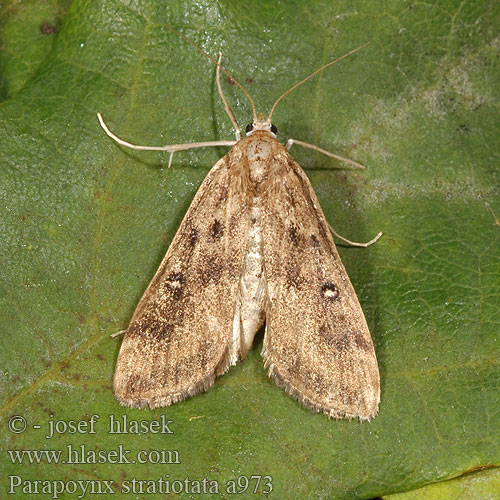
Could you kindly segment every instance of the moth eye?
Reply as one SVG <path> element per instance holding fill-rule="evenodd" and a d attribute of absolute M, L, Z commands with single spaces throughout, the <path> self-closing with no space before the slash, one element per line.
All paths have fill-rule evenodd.
<path fill-rule="evenodd" d="M 272 133 L 276 135 L 277 133 L 277 127 L 273 124 L 271 124 L 271 128 L 270 129 Z"/>
<path fill-rule="evenodd" d="M 253 123 L 251 123 L 247 125 L 245 129 L 245 132 L 248 133 L 252 131 L 254 127 L 253 128 Z"/>

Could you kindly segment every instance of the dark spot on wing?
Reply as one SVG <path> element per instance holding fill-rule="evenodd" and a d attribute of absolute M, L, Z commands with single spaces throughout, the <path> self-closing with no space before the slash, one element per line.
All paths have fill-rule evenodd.
<path fill-rule="evenodd" d="M 199 232 L 197 228 L 193 227 L 191 230 L 189 237 L 189 242 L 191 247 L 194 247 L 198 239 L 198 236 Z"/>
<path fill-rule="evenodd" d="M 176 322 L 180 320 L 179 314 L 178 301 L 167 301 L 166 305 L 155 304 L 144 311 L 144 314 L 130 325 L 127 331 L 127 338 L 139 338 L 138 342 L 142 344 L 144 349 L 150 350 L 152 356 L 155 352 L 155 347 L 158 340 L 162 340 L 169 339 L 174 332 Z M 172 292 L 166 291 L 170 294 Z"/>
<path fill-rule="evenodd" d="M 125 331 L 125 335 L 129 338 L 139 337 L 141 336 L 141 332 L 140 328 L 136 328 L 135 326 L 137 325 L 133 324 L 135 325 L 130 325 Z"/>
<path fill-rule="evenodd" d="M 226 200 L 228 195 L 228 190 L 226 186 L 220 186 L 219 189 L 215 191 L 214 198 L 215 206 L 219 206 L 223 204 Z"/>
<path fill-rule="evenodd" d="M 169 339 L 172 335 L 174 329 L 174 325 L 170 324 L 162 324 L 154 321 L 148 329 L 149 336 L 155 341 L 165 341 Z"/>
<path fill-rule="evenodd" d="M 300 269 L 298 265 L 294 262 L 289 262 L 286 267 L 286 279 L 288 287 L 293 287 L 297 289 L 300 289 L 303 282 L 303 279 L 300 274 Z"/>
<path fill-rule="evenodd" d="M 165 291 L 172 293 L 175 299 L 179 299 L 181 297 L 185 287 L 186 281 L 184 274 L 179 272 L 174 272 L 165 278 L 163 285 Z"/>
<path fill-rule="evenodd" d="M 365 336 L 361 333 L 357 331 L 354 335 L 354 341 L 357 347 L 365 351 L 371 351 L 372 349 L 371 344 L 372 346 L 371 341 L 367 340 Z"/>
<path fill-rule="evenodd" d="M 351 341 L 348 334 L 344 333 L 335 337 L 334 341 L 333 339 L 333 344 L 337 350 L 337 351 L 342 352 L 349 350 Z"/>
<path fill-rule="evenodd" d="M 223 233 L 223 229 L 221 223 L 216 218 L 214 222 L 210 228 L 210 236 L 212 237 L 213 241 L 217 241 L 218 240 L 222 237 Z"/>
<path fill-rule="evenodd" d="M 321 288 L 321 294 L 322 298 L 328 301 L 333 301 L 338 300 L 339 296 L 339 291 L 336 285 L 330 282 L 326 282 Z"/>
<path fill-rule="evenodd" d="M 330 328 L 328 325 L 324 324 L 319 327 L 318 332 L 321 338 L 325 341 L 329 343 L 331 339 L 331 335 Z"/>
<path fill-rule="evenodd" d="M 328 236 L 328 229 L 321 223 L 319 223 L 317 227 L 318 227 L 319 232 L 319 236 L 323 243 L 326 248 L 330 250 L 330 255 L 332 259 L 337 260 L 336 252 L 335 252 L 333 248 L 330 240 Z"/>
<path fill-rule="evenodd" d="M 289 228 L 289 234 L 290 240 L 295 244 L 293 245 L 298 245 L 299 239 L 297 228 L 294 224 L 291 224 Z"/>
<path fill-rule="evenodd" d="M 224 270 L 224 265 L 220 257 L 214 256 L 210 256 L 204 260 L 203 264 L 198 269 L 198 275 L 202 286 L 207 286 L 210 282 L 217 283 L 220 281 L 222 274 Z"/>
<path fill-rule="evenodd" d="M 319 241 L 315 235 L 313 234 L 312 233 L 311 238 L 312 245 L 314 248 L 318 248 L 319 246 Z"/>
<path fill-rule="evenodd" d="M 332 323 L 328 324 L 324 324 L 319 327 L 319 334 L 324 342 L 325 342 L 339 353 L 342 353 L 350 349 L 351 340 L 347 333 L 339 334 L 338 332 L 334 332 L 333 329 L 335 325 Z"/>

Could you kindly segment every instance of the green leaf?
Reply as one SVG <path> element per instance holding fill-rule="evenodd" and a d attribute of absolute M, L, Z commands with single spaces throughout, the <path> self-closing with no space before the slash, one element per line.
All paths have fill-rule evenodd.
<path fill-rule="evenodd" d="M 36 77 L 40 65 L 48 55 L 55 41 L 63 19 L 71 0 L 55 0 L 44 2 L 37 0 L 30 0 L 19 2 L 13 0 L 0 3 L 0 101 L 12 96 L 23 87 L 25 83 Z"/>
<path fill-rule="evenodd" d="M 477 500 L 500 500 L 500 470 L 496 468 L 494 469 L 487 469 L 462 476 L 456 479 L 428 485 L 410 492 L 384 496 L 384 500 L 454 500 L 458 499 Z"/>
<path fill-rule="evenodd" d="M 3 425 L 0 496 L 7 497 L 13 475 L 25 482 L 15 490 L 19 498 L 52 498 L 49 491 L 35 494 L 36 481 L 92 481 L 95 489 L 111 479 L 118 499 L 125 480 L 167 480 L 218 480 L 220 495 L 172 494 L 169 498 L 230 498 L 226 482 L 253 475 L 272 476 L 272 499 L 362 499 L 412 489 L 480 467 L 500 464 L 500 349 L 498 307 L 500 298 L 499 97 L 499 3 L 484 1 L 419 3 L 391 2 L 188 2 L 73 1 L 48 48 L 39 32 L 41 19 L 27 24 L 11 13 L 17 2 L 4 3 L 2 47 L 18 47 L 28 69 L 13 70 L 19 58 L 2 51 L 0 90 L 0 223 L 1 413 Z M 281 141 L 294 137 L 366 164 L 366 172 L 339 170 L 342 165 L 308 150 L 293 147 L 292 154 L 307 171 L 330 223 L 342 235 L 354 241 L 366 241 L 382 230 L 385 236 L 369 249 L 339 247 L 365 312 L 377 350 L 382 382 L 380 413 L 372 422 L 336 421 L 303 409 L 268 378 L 261 359 L 262 333 L 248 357 L 219 379 L 208 392 L 167 408 L 150 411 L 121 408 L 112 396 L 112 377 L 120 340 L 109 335 L 126 327 L 141 295 L 156 270 L 203 177 L 226 150 L 222 148 L 176 153 L 171 170 L 165 154 L 126 150 L 113 143 L 100 128 L 95 115 L 100 111 L 113 131 L 133 143 L 157 145 L 235 137 L 216 90 L 214 64 L 165 27 L 173 26 L 215 57 L 222 50 L 224 66 L 251 92 L 259 111 L 267 112 L 278 95 L 325 63 L 370 40 L 370 46 L 325 71 L 281 101 L 273 118 Z M 83 463 L 15 464 L 5 450 L 63 450 L 69 445 L 91 451 L 131 450 L 130 459 L 140 450 L 176 450 L 180 463 L 142 463 Z M 174 434 L 121 435 L 108 433 L 109 415 L 152 421 L 166 414 Z M 223 85 L 241 128 L 251 120 L 250 105 L 235 85 L 224 79 Z M 50 421 L 86 421 L 99 414 L 94 434 L 67 430 L 46 439 Z M 16 434 L 6 426 L 14 414 L 26 418 L 27 430 Z M 146 489 L 135 493 L 138 498 L 166 498 Z M 253 498 L 254 478 L 240 498 Z M 257 489 L 262 494 L 268 489 L 263 480 Z M 29 4 L 39 16 L 40 5 Z"/>

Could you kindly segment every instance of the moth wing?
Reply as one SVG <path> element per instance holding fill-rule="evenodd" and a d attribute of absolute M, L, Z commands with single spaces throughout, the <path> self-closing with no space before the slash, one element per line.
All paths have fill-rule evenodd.
<path fill-rule="evenodd" d="M 218 375 L 223 373 L 238 357 L 233 355 L 232 329 L 236 297 L 246 249 L 244 245 L 249 217 L 247 200 L 238 183 L 238 175 L 229 174 L 229 163 L 224 156 L 211 170 L 200 187 L 175 236 L 158 270 L 142 297 L 128 327 L 118 356 L 114 379 L 114 394 L 122 404 L 133 407 L 158 407 L 165 406 L 207 389 Z"/>
<path fill-rule="evenodd" d="M 380 395 L 379 373 L 373 343 L 360 305 L 333 241 L 325 218 L 311 184 L 302 169 L 284 148 L 270 168 L 267 193 L 263 200 L 262 230 L 267 288 L 266 324 L 263 354 L 270 373 L 277 383 L 306 407 L 315 411 L 321 411 L 332 417 L 370 419 L 377 414 Z"/>

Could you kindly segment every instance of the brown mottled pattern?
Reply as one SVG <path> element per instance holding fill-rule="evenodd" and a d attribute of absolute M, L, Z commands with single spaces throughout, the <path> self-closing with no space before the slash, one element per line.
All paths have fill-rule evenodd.
<path fill-rule="evenodd" d="M 202 184 L 175 236 L 158 270 L 139 303 L 128 328 L 119 353 L 114 380 L 115 395 L 122 404 L 135 407 L 156 407 L 165 406 L 206 389 L 216 377 L 228 369 L 228 347 L 232 329 L 232 323 L 241 270 L 246 252 L 244 245 L 249 223 L 246 209 L 248 202 L 245 192 L 235 189 L 236 184 L 230 181 L 231 173 L 227 155 L 215 165 Z M 223 229 L 230 221 L 231 225 L 231 239 Z"/>
<path fill-rule="evenodd" d="M 313 411 L 321 411 L 330 416 L 369 419 L 377 415 L 379 400 L 379 379 L 378 368 L 372 341 L 361 307 L 338 254 L 317 198 L 303 170 L 291 157 L 284 147 L 276 142 L 275 162 L 269 167 L 268 179 L 262 193 L 278 191 L 277 195 L 262 197 L 262 228 L 267 286 L 266 333 L 264 339 L 264 356 L 271 376 L 293 396 Z M 294 270 L 293 281 L 302 283 L 300 287 L 290 287 L 290 269 Z"/>
<path fill-rule="evenodd" d="M 236 144 L 212 169 L 198 191 L 164 259 L 138 305 L 125 335 L 117 362 L 114 384 L 115 395 L 122 404 L 137 407 L 154 407 L 165 406 L 206 389 L 229 367 L 233 338 L 233 321 L 236 305 L 243 295 L 240 290 L 252 227 L 258 227 L 262 236 L 261 254 L 264 262 L 266 291 L 265 300 L 266 329 L 263 354 L 270 374 L 287 392 L 313 411 L 321 411 L 332 417 L 356 417 L 368 420 L 377 414 L 379 399 L 379 374 L 374 349 L 361 307 L 338 254 L 320 206 L 306 175 L 284 147 L 266 131 L 257 131 Z M 250 147 L 254 155 L 250 162 Z"/>

